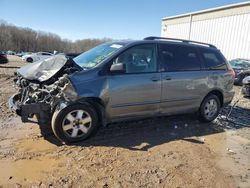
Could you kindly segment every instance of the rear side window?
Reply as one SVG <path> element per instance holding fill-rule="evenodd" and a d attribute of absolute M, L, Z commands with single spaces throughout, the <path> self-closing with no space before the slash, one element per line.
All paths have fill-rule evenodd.
<path fill-rule="evenodd" d="M 171 44 L 160 44 L 159 47 L 159 53 L 163 67 L 164 71 L 168 71 L 172 72 L 177 71 L 196 71 L 201 69 L 201 64 L 199 59 L 198 54 L 195 48 L 188 46 L 183 46 Z"/>
<path fill-rule="evenodd" d="M 221 54 L 213 50 L 205 49 L 200 49 L 202 57 L 203 57 L 205 64 L 206 69 L 215 70 L 226 70 L 227 68 L 226 62 L 225 61 Z"/>

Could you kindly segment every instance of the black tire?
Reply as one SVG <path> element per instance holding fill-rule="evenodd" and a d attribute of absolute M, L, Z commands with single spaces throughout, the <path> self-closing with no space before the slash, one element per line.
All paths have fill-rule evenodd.
<path fill-rule="evenodd" d="M 217 96 L 213 94 L 209 95 L 203 100 L 203 101 L 200 107 L 199 112 L 199 120 L 202 122 L 211 122 L 216 119 L 220 111 L 221 105 L 220 101 L 218 97 L 219 96 Z M 216 106 L 216 110 L 214 107 L 213 112 L 212 114 L 212 112 L 208 112 L 209 108 L 208 110 L 208 105 L 210 105 L 210 103 L 214 103 Z"/>
<path fill-rule="evenodd" d="M 81 103 L 77 104 L 71 105 L 59 111 L 57 109 L 54 113 L 52 117 L 51 124 L 53 132 L 57 138 L 61 141 L 65 143 L 72 143 L 82 141 L 87 139 L 96 132 L 99 126 L 98 116 L 95 110 L 90 104 L 86 103 Z M 84 112 L 86 116 L 91 118 L 91 123 L 89 123 L 88 131 L 85 133 L 77 128 L 78 130 L 77 137 L 72 137 L 73 131 L 70 133 L 70 130 L 66 131 L 63 128 L 63 126 L 68 126 L 64 124 L 67 120 L 66 116 L 70 114 L 72 117 L 72 114 L 76 113 L 76 117 L 78 112 L 79 111 L 84 111 Z M 85 124 L 77 125 L 74 124 L 74 126 L 84 126 L 86 129 Z M 79 131 L 82 134 L 78 136 Z M 84 115 L 80 116 L 83 117 L 83 116 Z"/>
<path fill-rule="evenodd" d="M 28 59 L 27 57 L 27 62 L 32 63 L 33 61 L 33 60 L 30 56 Z"/>
<path fill-rule="evenodd" d="M 45 138 L 52 136 L 53 136 L 52 126 L 51 128 L 51 126 L 47 124 L 48 125 L 39 125 L 41 135 Z"/>

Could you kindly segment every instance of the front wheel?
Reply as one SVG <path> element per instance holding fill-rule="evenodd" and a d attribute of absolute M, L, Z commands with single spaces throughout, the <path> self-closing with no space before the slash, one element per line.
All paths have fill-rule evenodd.
<path fill-rule="evenodd" d="M 91 105 L 83 103 L 84 104 L 77 104 L 69 106 L 59 111 L 55 111 L 52 117 L 52 129 L 56 137 L 63 142 L 68 143 L 78 142 L 84 140 L 85 140 L 91 136 L 97 129 L 99 127 L 98 118 L 97 114 L 95 110 Z"/>
<path fill-rule="evenodd" d="M 217 118 L 218 114 L 219 114 L 221 105 L 220 102 L 219 98 L 215 95 L 208 95 L 203 101 L 200 107 L 199 113 L 200 119 L 203 122 L 210 122 Z"/>

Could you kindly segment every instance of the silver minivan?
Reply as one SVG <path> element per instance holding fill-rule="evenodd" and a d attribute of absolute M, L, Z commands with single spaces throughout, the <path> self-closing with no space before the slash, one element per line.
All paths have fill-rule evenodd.
<path fill-rule="evenodd" d="M 133 41 L 112 42 L 100 45 L 72 59 L 68 59 L 62 55 L 57 55 L 48 59 L 27 65 L 17 70 L 15 81 L 19 89 L 18 93 L 10 98 L 9 103 L 11 108 L 21 116 L 23 122 L 31 122 L 34 115 L 42 126 L 51 127 L 56 137 L 63 142 L 67 143 L 85 140 L 97 130 L 100 125 L 106 125 L 113 122 L 156 116 L 161 116 L 188 113 L 197 113 L 200 120 L 207 122 L 213 121 L 218 115 L 221 108 L 231 102 L 234 95 L 233 86 L 235 74 L 220 51 L 214 45 L 192 41 L 154 37 L 148 37 L 143 40 Z"/>

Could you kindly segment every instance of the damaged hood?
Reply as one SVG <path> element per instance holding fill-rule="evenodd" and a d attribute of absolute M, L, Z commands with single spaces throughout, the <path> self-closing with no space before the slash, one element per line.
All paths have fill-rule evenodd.
<path fill-rule="evenodd" d="M 47 59 L 38 61 L 27 65 L 17 70 L 17 73 L 23 77 L 24 78 L 30 80 L 36 80 L 42 82 L 49 80 L 52 77 L 66 64 L 68 60 L 65 56 L 66 55 L 56 55 L 52 57 Z"/>

